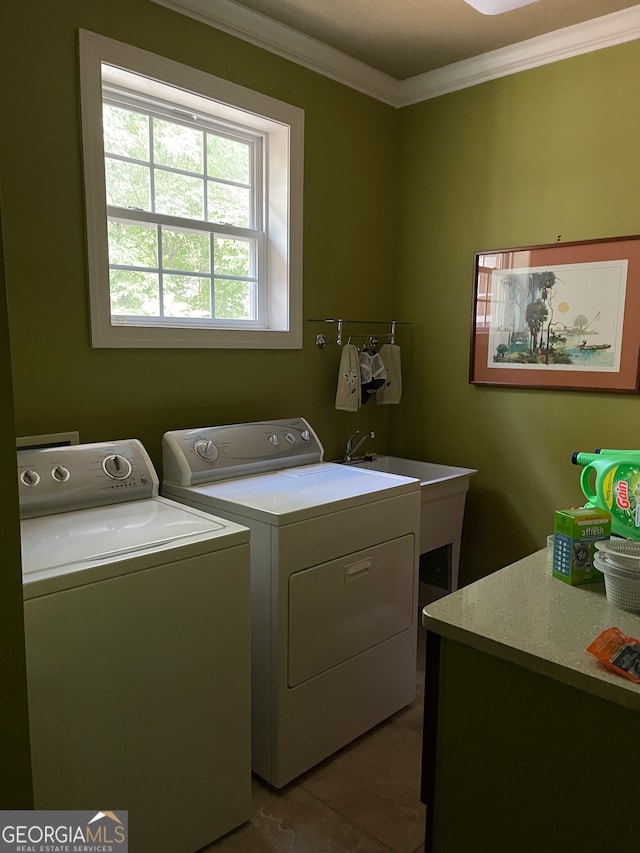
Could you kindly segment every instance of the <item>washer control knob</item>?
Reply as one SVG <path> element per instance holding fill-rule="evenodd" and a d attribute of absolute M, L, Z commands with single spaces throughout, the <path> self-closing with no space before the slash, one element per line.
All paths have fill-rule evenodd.
<path fill-rule="evenodd" d="M 106 474 L 113 479 L 119 480 L 123 480 L 130 476 L 132 470 L 132 466 L 128 459 L 118 454 L 114 454 L 106 458 L 103 462 L 103 468 Z"/>
<path fill-rule="evenodd" d="M 301 439 L 304 441 L 309 441 L 310 437 L 310 434 L 308 430 L 303 430 L 301 434 Z"/>
<path fill-rule="evenodd" d="M 64 482 L 68 480 L 70 476 L 69 470 L 65 467 L 61 465 L 56 465 L 52 470 L 52 478 L 58 482 Z"/>
<path fill-rule="evenodd" d="M 277 435 L 275 434 L 271 434 L 268 439 L 271 444 L 275 446 L 279 445 L 279 440 Z"/>
<path fill-rule="evenodd" d="M 286 433 L 285 438 L 288 443 L 292 444 L 295 442 L 295 438 L 293 434 L 291 433 Z"/>
<path fill-rule="evenodd" d="M 205 439 L 200 439 L 194 443 L 194 449 L 197 455 L 206 462 L 213 462 L 219 457 L 219 450 L 213 441 Z"/>
<path fill-rule="evenodd" d="M 40 480 L 40 475 L 34 470 L 30 469 L 23 472 L 21 476 L 21 481 L 27 486 L 34 486 L 38 484 Z"/>

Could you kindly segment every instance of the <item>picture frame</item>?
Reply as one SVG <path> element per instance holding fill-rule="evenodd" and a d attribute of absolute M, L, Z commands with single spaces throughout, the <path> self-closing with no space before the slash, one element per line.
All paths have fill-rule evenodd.
<path fill-rule="evenodd" d="M 469 379 L 470 384 L 550 389 L 634 393 L 639 390 L 640 320 L 640 235 L 475 252 Z"/>

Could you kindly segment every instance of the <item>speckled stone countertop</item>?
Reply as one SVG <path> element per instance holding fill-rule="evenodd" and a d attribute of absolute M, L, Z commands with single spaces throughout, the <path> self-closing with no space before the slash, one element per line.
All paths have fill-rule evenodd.
<path fill-rule="evenodd" d="M 626 634 L 640 639 L 640 615 L 621 610 L 607 601 L 603 582 L 573 587 L 553 577 L 544 549 L 426 606 L 421 620 L 426 628 L 440 635 L 509 661 L 551 678 L 630 708 L 640 710 L 640 685 L 606 670 L 585 648 L 605 629 L 614 626 Z"/>

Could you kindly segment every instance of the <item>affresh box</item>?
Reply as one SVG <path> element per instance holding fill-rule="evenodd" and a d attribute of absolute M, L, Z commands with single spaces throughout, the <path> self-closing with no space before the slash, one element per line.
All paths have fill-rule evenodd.
<path fill-rule="evenodd" d="M 575 585 L 601 581 L 604 577 L 594 566 L 595 542 L 601 540 L 610 538 L 611 524 L 611 514 L 597 508 L 583 508 L 556 511 L 554 523 L 554 547 L 552 575 L 567 583 Z"/>

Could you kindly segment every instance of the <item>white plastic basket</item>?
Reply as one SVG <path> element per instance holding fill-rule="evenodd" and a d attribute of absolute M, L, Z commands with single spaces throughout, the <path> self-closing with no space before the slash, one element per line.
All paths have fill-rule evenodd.
<path fill-rule="evenodd" d="M 595 542 L 595 548 L 599 552 L 599 556 L 604 556 L 608 564 L 624 568 L 634 569 L 640 572 L 640 542 L 621 539 L 611 539 L 609 540 L 601 540 Z"/>
<path fill-rule="evenodd" d="M 613 566 L 608 562 L 600 559 L 597 554 L 594 558 L 594 566 L 603 573 L 607 600 L 618 608 L 632 612 L 640 612 L 640 571 Z"/>

